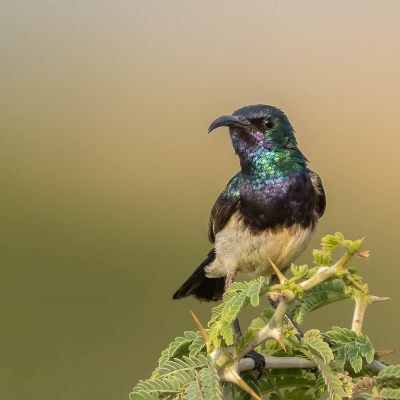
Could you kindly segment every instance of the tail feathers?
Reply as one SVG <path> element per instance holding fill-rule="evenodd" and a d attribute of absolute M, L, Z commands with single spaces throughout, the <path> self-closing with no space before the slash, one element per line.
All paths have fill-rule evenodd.
<path fill-rule="evenodd" d="M 207 257 L 199 267 L 194 272 L 189 278 L 178 290 L 174 295 L 172 299 L 180 299 L 185 297 L 192 296 L 201 301 L 217 301 L 221 299 L 223 295 L 225 286 L 225 277 L 215 278 L 210 278 L 206 277 L 204 268 L 212 262 L 215 258 L 215 251 L 214 249 L 209 252 Z"/>

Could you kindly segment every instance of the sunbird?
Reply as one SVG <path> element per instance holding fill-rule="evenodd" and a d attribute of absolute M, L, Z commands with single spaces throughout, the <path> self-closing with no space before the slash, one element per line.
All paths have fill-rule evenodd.
<path fill-rule="evenodd" d="M 180 299 L 189 296 L 193 296 L 201 301 L 218 301 L 233 282 L 238 272 L 244 272 L 253 277 L 266 276 L 274 280 L 274 271 L 269 259 L 284 273 L 308 246 L 316 230 L 319 220 L 324 213 L 326 204 L 325 192 L 320 177 L 307 167 L 308 161 L 298 148 L 294 130 L 284 112 L 274 106 L 257 104 L 246 106 L 237 110 L 231 115 L 225 115 L 218 118 L 209 126 L 208 133 L 219 127 L 228 127 L 230 136 L 235 152 L 239 156 L 241 170 L 229 182 L 213 206 L 209 220 L 208 231 L 209 240 L 214 246 L 205 259 L 174 295 L 172 299 Z"/>

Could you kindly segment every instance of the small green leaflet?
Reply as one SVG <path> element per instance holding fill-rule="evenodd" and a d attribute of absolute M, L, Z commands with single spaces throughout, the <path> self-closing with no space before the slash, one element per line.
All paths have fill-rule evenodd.
<path fill-rule="evenodd" d="M 204 368 L 200 373 L 201 380 L 203 384 L 201 389 L 204 394 L 204 400 L 222 400 L 222 395 L 221 391 L 219 387 L 220 385 L 220 381 L 219 376 L 213 362 L 212 358 L 209 356 L 207 360 L 208 362 L 208 368 Z"/>
<path fill-rule="evenodd" d="M 374 359 L 374 353 L 375 353 L 371 343 L 368 337 L 366 335 L 359 344 L 361 355 L 366 359 L 367 363 L 371 363 Z"/>
<path fill-rule="evenodd" d="M 321 338 L 311 336 L 304 339 L 303 340 L 304 343 L 306 343 L 310 350 L 314 353 L 315 353 L 324 360 L 325 363 L 329 364 L 334 358 L 332 351 L 328 344 L 320 339 Z"/>
<path fill-rule="evenodd" d="M 345 364 L 347 356 L 347 344 L 343 344 L 343 346 L 338 347 L 335 352 L 335 361 L 338 366 L 343 368 Z"/>
<path fill-rule="evenodd" d="M 203 394 L 201 390 L 200 385 L 199 379 L 197 376 L 196 379 L 189 384 L 186 388 L 183 397 L 186 400 L 204 400 Z"/>
<path fill-rule="evenodd" d="M 235 335 L 233 330 L 232 323 L 237 317 L 240 311 L 249 303 L 256 307 L 259 303 L 259 297 L 267 292 L 268 288 L 266 279 L 263 277 L 247 282 L 234 282 L 223 297 L 223 302 L 212 310 L 212 318 L 209 324 L 210 330 L 208 340 L 208 350 L 209 352 L 216 348 L 220 347 L 223 340 L 226 345 L 232 345 L 235 339 Z"/>
<path fill-rule="evenodd" d="M 358 354 L 359 352 L 359 347 L 357 342 L 350 342 L 348 345 L 347 355 L 350 363 L 352 367 L 356 373 L 360 372 L 362 368 L 362 359 L 360 355 Z"/>

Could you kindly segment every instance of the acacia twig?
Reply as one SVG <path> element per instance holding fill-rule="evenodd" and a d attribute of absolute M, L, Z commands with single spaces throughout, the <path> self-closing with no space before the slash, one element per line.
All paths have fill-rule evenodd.
<path fill-rule="evenodd" d="M 246 385 L 238 373 L 244 371 L 255 369 L 255 361 L 244 356 L 269 339 L 276 339 L 285 351 L 285 348 L 282 336 L 282 328 L 285 315 L 295 299 L 295 293 L 287 288 L 283 288 L 280 293 L 281 300 L 269 322 L 254 335 L 237 354 L 233 347 L 215 349 L 211 354 L 219 371 L 221 381 L 233 382 L 243 388 L 254 396 L 254 392 L 246 389 Z M 356 249 L 346 245 L 346 252 L 334 266 L 320 266 L 316 274 L 299 285 L 304 292 L 309 290 L 322 282 L 335 276 L 339 272 L 344 275 L 349 275 L 347 268 L 347 263 L 355 253 L 359 253 Z M 298 357 L 275 357 L 267 354 L 263 354 L 265 361 L 265 369 L 288 368 L 312 368 L 317 365 L 314 361 Z M 360 291 L 356 293 L 355 299 L 356 303 L 356 308 L 353 320 L 352 330 L 360 333 L 366 307 L 370 304 L 377 301 L 388 299 L 367 295 Z M 375 359 L 371 364 L 363 366 L 363 369 L 377 372 L 387 367 Z M 279 270 L 277 272 L 281 285 L 285 285 L 286 279 Z M 273 262 L 270 263 L 274 266 Z"/>
<path fill-rule="evenodd" d="M 362 326 L 365 313 L 367 307 L 371 304 L 376 302 L 391 299 L 388 297 L 379 297 L 365 294 L 361 291 L 357 291 L 354 296 L 355 304 L 355 309 L 353 317 L 352 326 L 352 330 L 358 333 L 361 333 Z"/>

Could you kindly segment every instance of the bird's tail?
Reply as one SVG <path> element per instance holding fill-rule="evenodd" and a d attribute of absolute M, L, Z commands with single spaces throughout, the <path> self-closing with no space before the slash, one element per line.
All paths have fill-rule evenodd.
<path fill-rule="evenodd" d="M 215 249 L 212 249 L 208 254 L 206 259 L 202 263 L 179 289 L 174 295 L 172 299 L 180 299 L 185 297 L 192 296 L 201 301 L 217 301 L 223 298 L 225 283 L 225 277 L 215 278 L 208 278 L 205 274 L 205 267 L 211 263 L 215 258 Z"/>

